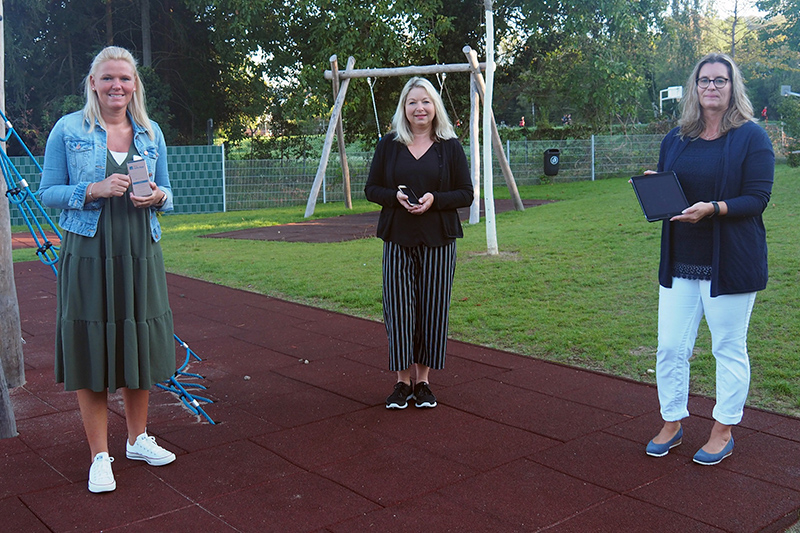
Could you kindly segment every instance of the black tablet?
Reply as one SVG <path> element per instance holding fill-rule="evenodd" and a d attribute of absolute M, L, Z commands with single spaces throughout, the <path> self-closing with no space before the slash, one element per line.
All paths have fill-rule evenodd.
<path fill-rule="evenodd" d="M 668 219 L 682 213 L 689 205 L 675 172 L 669 171 L 631 177 L 632 185 L 646 219 L 651 222 Z"/>

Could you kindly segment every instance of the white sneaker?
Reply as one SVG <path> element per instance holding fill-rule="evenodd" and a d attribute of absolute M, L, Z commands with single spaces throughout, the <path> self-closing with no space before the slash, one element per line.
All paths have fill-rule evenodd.
<path fill-rule="evenodd" d="M 149 436 L 145 432 L 137 437 L 133 445 L 126 440 L 126 455 L 128 459 L 146 461 L 149 465 L 156 466 L 161 466 L 173 462 L 176 458 L 175 454 L 158 445 L 155 440 L 155 437 Z"/>
<path fill-rule="evenodd" d="M 95 455 L 89 473 L 88 490 L 93 493 L 109 492 L 115 490 L 116 486 L 111 464 L 115 460 L 106 452 L 102 452 Z"/>

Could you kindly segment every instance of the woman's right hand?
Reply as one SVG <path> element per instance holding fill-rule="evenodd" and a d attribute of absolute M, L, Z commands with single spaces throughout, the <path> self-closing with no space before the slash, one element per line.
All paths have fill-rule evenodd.
<path fill-rule="evenodd" d="M 130 186 L 131 182 L 129 176 L 117 173 L 113 173 L 105 179 L 99 182 L 95 182 L 92 186 L 91 193 L 94 198 L 99 198 L 104 197 L 106 198 L 123 196 Z"/>

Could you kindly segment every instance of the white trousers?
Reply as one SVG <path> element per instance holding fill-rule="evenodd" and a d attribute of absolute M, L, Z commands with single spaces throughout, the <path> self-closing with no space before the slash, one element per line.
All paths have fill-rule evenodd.
<path fill-rule="evenodd" d="M 701 319 L 705 315 L 712 339 L 712 352 L 716 360 L 716 403 L 712 415 L 715 420 L 726 425 L 737 425 L 741 420 L 750 382 L 750 368 L 746 342 L 749 323 L 756 296 L 756 292 L 710 297 L 711 281 L 674 278 L 672 288 L 659 287 L 658 342 L 656 372 L 658 392 L 662 418 L 667 422 L 677 421 L 689 416 L 688 401 L 691 357 Z"/>

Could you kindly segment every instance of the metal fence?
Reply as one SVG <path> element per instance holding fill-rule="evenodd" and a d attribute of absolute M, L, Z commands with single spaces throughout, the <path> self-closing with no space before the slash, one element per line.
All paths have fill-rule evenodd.
<path fill-rule="evenodd" d="M 504 147 L 517 185 L 535 185 L 544 182 L 565 182 L 598 179 L 625 174 L 633 175 L 656 166 L 659 148 L 663 135 L 630 135 L 626 136 L 595 136 L 587 140 L 538 141 L 508 141 Z M 226 160 L 225 167 L 226 210 L 259 209 L 269 207 L 306 204 L 319 163 L 318 159 L 297 160 Z M 351 195 L 353 199 L 362 199 L 373 152 L 347 152 L 347 158 L 351 183 Z M 323 187 L 318 198 L 319 202 L 340 202 L 344 200 L 343 183 L 340 159 L 337 153 L 332 153 L 328 163 Z M 556 176 L 544 176 L 544 151 L 557 148 L 560 152 L 560 170 Z M 504 183 L 499 166 L 495 158 L 494 167 L 495 183 L 500 187 Z M 468 159 L 470 151 L 465 147 Z"/>

